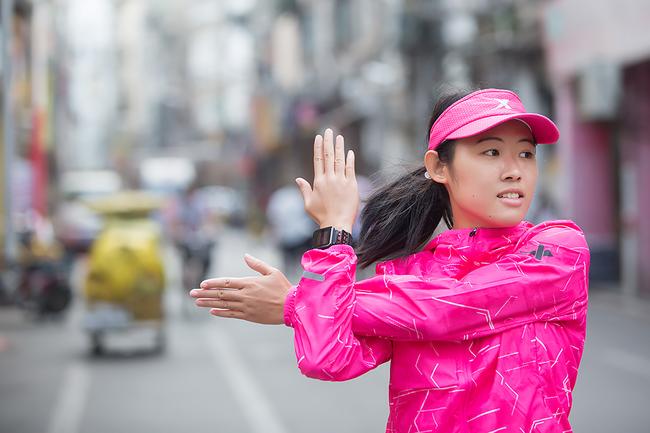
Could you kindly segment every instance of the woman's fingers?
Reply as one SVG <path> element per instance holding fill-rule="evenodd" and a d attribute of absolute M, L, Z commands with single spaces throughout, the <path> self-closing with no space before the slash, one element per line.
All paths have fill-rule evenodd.
<path fill-rule="evenodd" d="M 233 310 L 212 309 L 209 314 L 220 317 L 233 318 L 243 319 L 245 316 L 244 312 Z"/>
<path fill-rule="evenodd" d="M 347 169 L 344 145 L 344 136 L 338 135 L 335 140 L 332 128 L 327 128 L 323 136 L 317 135 L 314 141 L 314 176 L 316 178 L 323 174 L 329 175 L 342 174 L 347 173 Z M 302 192 L 303 186 L 299 181 L 298 183 Z"/>
<path fill-rule="evenodd" d="M 334 173 L 342 175 L 344 174 L 345 166 L 344 140 L 342 135 L 338 135 L 336 138 L 334 156 Z"/>
<path fill-rule="evenodd" d="M 345 175 L 347 179 L 355 180 L 356 179 L 355 168 L 355 156 L 353 151 L 349 150 L 347 154 L 347 157 L 345 167 Z"/>
<path fill-rule="evenodd" d="M 246 253 L 244 258 L 246 263 L 249 267 L 262 275 L 269 275 L 276 269 L 271 266 L 263 261 Z"/>
<path fill-rule="evenodd" d="M 303 202 L 306 204 L 309 203 L 309 199 L 312 192 L 312 190 L 311 186 L 307 181 L 302 178 L 296 178 L 295 180 L 301 193 L 303 198 Z"/>
<path fill-rule="evenodd" d="M 330 176 L 334 176 L 334 152 L 333 135 L 333 131 L 328 128 L 325 132 L 324 140 L 323 145 L 323 155 L 325 167 L 324 166 L 324 171 L 326 175 Z"/>
<path fill-rule="evenodd" d="M 200 307 L 214 308 L 230 310 L 239 311 L 243 311 L 243 303 L 223 300 L 209 299 L 196 299 L 195 304 Z"/>
<path fill-rule="evenodd" d="M 224 288 L 239 289 L 244 288 L 248 282 L 248 278 L 214 278 L 202 281 L 200 285 L 201 289 L 209 289 Z"/>
<path fill-rule="evenodd" d="M 236 289 L 195 289 L 190 292 L 190 296 L 194 298 L 201 299 L 214 299 L 240 302 L 243 298 L 241 291 Z"/>
<path fill-rule="evenodd" d="M 323 137 L 320 135 L 316 135 L 314 142 L 314 156 L 313 154 L 314 162 L 314 176 L 316 177 L 324 174 L 323 146 Z"/>

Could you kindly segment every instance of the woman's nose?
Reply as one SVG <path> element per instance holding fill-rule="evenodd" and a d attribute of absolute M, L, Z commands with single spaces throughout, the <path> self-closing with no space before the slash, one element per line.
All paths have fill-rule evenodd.
<path fill-rule="evenodd" d="M 502 175 L 502 180 L 517 181 L 521 180 L 522 176 L 522 172 L 518 161 L 514 160 L 508 160 L 505 164 L 504 169 Z"/>
<path fill-rule="evenodd" d="M 520 170 L 513 168 L 513 169 L 506 172 L 503 177 L 504 180 L 511 180 L 518 181 L 522 178 Z"/>

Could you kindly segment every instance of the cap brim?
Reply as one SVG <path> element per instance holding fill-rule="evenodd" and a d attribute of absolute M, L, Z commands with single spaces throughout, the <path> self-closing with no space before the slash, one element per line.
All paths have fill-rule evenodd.
<path fill-rule="evenodd" d="M 559 138 L 559 131 L 555 124 L 549 119 L 542 115 L 534 113 L 515 113 L 515 114 L 491 116 L 479 119 L 463 126 L 447 136 L 446 139 L 457 139 L 470 137 L 481 133 L 510 120 L 517 119 L 524 121 L 529 125 L 536 143 L 543 144 L 551 144 L 557 142 Z"/>

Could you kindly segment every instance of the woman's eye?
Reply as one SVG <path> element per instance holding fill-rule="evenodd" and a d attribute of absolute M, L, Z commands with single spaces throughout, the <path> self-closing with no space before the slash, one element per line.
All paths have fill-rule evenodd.
<path fill-rule="evenodd" d="M 523 152 L 521 152 L 520 155 L 523 155 L 524 158 L 529 159 L 533 159 L 535 158 L 535 154 L 533 152 L 525 151 Z"/>
<path fill-rule="evenodd" d="M 483 153 L 489 156 L 495 156 L 499 155 L 499 151 L 496 149 L 491 149 L 486 151 Z"/>

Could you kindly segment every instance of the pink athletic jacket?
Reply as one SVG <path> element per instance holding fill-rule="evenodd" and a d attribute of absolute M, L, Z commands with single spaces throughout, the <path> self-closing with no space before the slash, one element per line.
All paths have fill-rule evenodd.
<path fill-rule="evenodd" d="M 437 236 L 418 253 L 378 264 L 376 277 L 355 282 L 356 257 L 351 246 L 343 245 L 306 251 L 301 261 L 305 271 L 299 283 L 290 292 L 285 305 L 285 323 L 294 328 L 296 354 L 300 370 L 307 376 L 324 380 L 340 381 L 356 377 L 391 359 L 387 432 L 571 432 L 568 418 L 585 336 L 588 289 L 589 250 L 581 229 L 571 221 L 550 221 L 536 226 L 524 221 L 513 227 L 449 230 Z"/>

